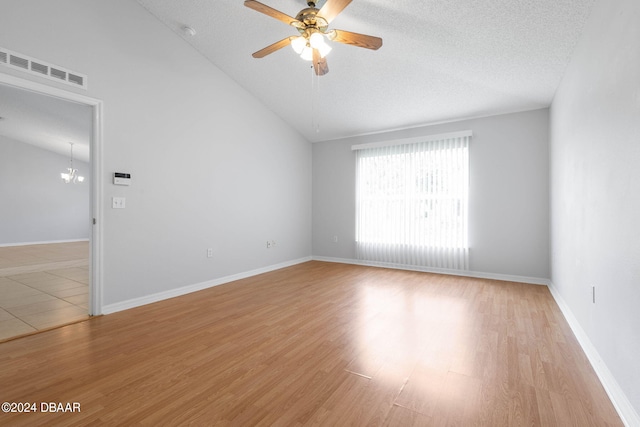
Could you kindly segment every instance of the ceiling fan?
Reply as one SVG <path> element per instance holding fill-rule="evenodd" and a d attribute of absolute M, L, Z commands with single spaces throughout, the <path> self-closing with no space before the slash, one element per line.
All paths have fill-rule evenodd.
<path fill-rule="evenodd" d="M 295 18 L 254 0 L 245 0 L 244 5 L 254 10 L 281 21 L 296 28 L 301 36 L 291 36 L 270 45 L 252 54 L 253 58 L 262 58 L 290 44 L 303 59 L 313 61 L 313 66 L 316 74 L 320 76 L 326 74 L 329 70 L 325 57 L 332 48 L 324 41 L 325 36 L 328 40 L 364 48 L 376 50 L 382 46 L 382 38 L 340 30 L 329 30 L 328 27 L 331 22 L 352 0 L 327 0 L 320 10 L 315 7 L 315 1 L 307 1 L 308 7 L 300 11 Z"/>

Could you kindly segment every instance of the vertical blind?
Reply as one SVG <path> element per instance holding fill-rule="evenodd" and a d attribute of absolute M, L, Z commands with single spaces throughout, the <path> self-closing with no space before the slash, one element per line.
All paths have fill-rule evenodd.
<path fill-rule="evenodd" d="M 381 145 L 369 144 L 351 147 L 356 151 L 356 245 L 358 259 L 378 262 L 451 269 L 468 269 L 468 222 L 467 218 L 469 162 L 468 149 L 471 132 L 467 131 L 427 138 L 420 141 L 407 143 L 399 142 Z"/>

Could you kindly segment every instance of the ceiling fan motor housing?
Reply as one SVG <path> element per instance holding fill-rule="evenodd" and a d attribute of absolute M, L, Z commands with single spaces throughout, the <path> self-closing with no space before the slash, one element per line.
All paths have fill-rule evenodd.
<path fill-rule="evenodd" d="M 300 11 L 296 17 L 296 19 L 304 24 L 304 27 L 298 28 L 299 32 L 303 33 L 309 28 L 316 29 L 323 33 L 327 30 L 329 23 L 322 17 L 317 15 L 319 10 L 314 7 L 310 7 L 304 9 Z"/>

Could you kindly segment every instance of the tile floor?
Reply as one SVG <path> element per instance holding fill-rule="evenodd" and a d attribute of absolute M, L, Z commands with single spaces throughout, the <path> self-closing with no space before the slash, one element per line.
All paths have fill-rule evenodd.
<path fill-rule="evenodd" d="M 65 243 L 4 247 L 0 247 L 0 341 L 20 335 L 88 318 L 89 242 Z"/>

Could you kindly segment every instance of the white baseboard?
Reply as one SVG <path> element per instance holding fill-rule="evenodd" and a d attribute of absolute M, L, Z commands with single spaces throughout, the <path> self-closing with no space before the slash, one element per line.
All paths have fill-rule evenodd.
<path fill-rule="evenodd" d="M 352 259 L 313 256 L 313 260 L 338 263 L 350 264 L 377 267 L 434 273 L 461 276 L 467 277 L 489 279 L 514 282 L 532 284 L 543 285 L 547 286 L 550 283 L 549 279 L 543 278 L 510 275 L 463 270 L 445 269 L 426 267 L 420 267 L 408 265 L 367 261 Z"/>
<path fill-rule="evenodd" d="M 549 283 L 547 279 L 467 271 L 429 268 L 385 263 L 374 263 L 351 259 L 320 257 L 306 257 L 249 271 L 212 280 L 194 284 L 124 301 L 106 305 L 101 308 L 100 314 L 109 314 L 183 295 L 238 280 L 313 260 L 350 264 L 428 272 L 498 280 L 545 285 Z"/>
<path fill-rule="evenodd" d="M 635 427 L 640 426 L 640 417 L 632 405 L 607 366 L 592 343 L 587 334 L 581 326 L 577 319 L 552 282 L 550 282 L 548 287 L 552 295 L 562 312 L 569 325 L 590 362 L 600 381 L 626 427 Z"/>
<path fill-rule="evenodd" d="M 8 243 L 0 243 L 0 247 L 26 246 L 31 245 L 53 244 L 62 243 L 84 242 L 88 242 L 90 240 L 87 238 L 85 239 L 75 239 L 65 240 L 43 241 L 30 242 Z"/>
<path fill-rule="evenodd" d="M 246 278 L 287 267 L 306 262 L 311 260 L 311 257 L 306 257 L 277 264 L 212 280 L 194 284 L 149 295 L 103 306 L 101 310 L 101 314 L 109 314 L 164 300 L 202 290 L 234 281 Z"/>

